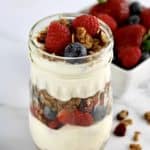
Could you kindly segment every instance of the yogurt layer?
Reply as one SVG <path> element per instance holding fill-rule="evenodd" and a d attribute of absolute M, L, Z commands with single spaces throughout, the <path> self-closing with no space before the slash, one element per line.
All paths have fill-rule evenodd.
<path fill-rule="evenodd" d="M 33 85 L 38 85 L 36 86 L 40 89 L 46 89 L 49 94 L 54 97 L 62 101 L 68 101 L 72 98 L 87 98 L 94 95 L 99 91 L 103 91 L 104 88 L 106 83 L 110 81 L 110 65 L 103 64 L 99 61 L 93 61 L 88 63 L 80 64 L 71 64 L 64 62 L 53 61 L 49 61 L 41 57 L 36 56 L 38 55 L 33 55 L 32 57 L 33 61 L 31 63 L 31 81 Z"/>
<path fill-rule="evenodd" d="M 83 127 L 70 125 L 66 125 L 58 130 L 54 130 L 49 128 L 38 120 L 30 113 L 29 116 L 30 124 L 30 128 L 33 139 L 36 145 L 42 150 L 99 150 L 104 143 L 108 140 L 110 134 L 112 123 L 112 114 L 111 114 L 107 116 L 101 121 L 91 126 L 87 127 Z"/>

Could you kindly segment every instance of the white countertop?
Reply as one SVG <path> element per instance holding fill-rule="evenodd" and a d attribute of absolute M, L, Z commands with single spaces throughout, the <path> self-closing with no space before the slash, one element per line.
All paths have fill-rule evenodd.
<path fill-rule="evenodd" d="M 29 101 L 28 87 L 29 75 L 29 66 L 27 56 L 27 43 L 28 33 L 30 28 L 33 23 L 39 19 L 43 17 L 54 13 L 67 12 L 76 12 L 90 5 L 94 4 L 95 0 L 78 0 L 74 1 L 64 0 L 44 0 L 6 0 L 1 2 L 0 7 L 0 47 L 1 51 L 0 58 L 1 77 L 0 80 L 0 116 L 0 150 L 33 150 L 35 149 L 30 136 L 28 127 L 28 123 L 27 108 Z M 120 109 L 129 109 L 131 116 L 135 122 L 133 126 L 129 127 L 126 137 L 122 138 L 117 138 L 112 136 L 106 147 L 106 150 L 112 150 L 110 149 L 121 150 L 127 150 L 132 137 L 133 131 L 138 130 L 142 132 L 142 137 L 140 142 L 143 146 L 143 150 L 149 150 L 150 144 L 150 127 L 143 121 L 141 116 L 145 111 L 150 110 L 150 82 L 148 82 L 142 86 L 138 89 L 131 89 L 130 92 L 126 93 L 124 97 L 115 101 L 114 108 L 114 116 Z M 141 0 L 147 4 L 149 0 Z"/>
<path fill-rule="evenodd" d="M 127 132 L 125 137 L 115 137 L 112 133 L 112 135 L 109 141 L 106 146 L 105 150 L 128 150 L 128 147 L 131 142 L 132 144 L 132 138 L 134 131 L 140 131 L 141 133 L 141 137 L 139 142 L 142 146 L 144 150 L 149 150 L 150 146 L 150 125 L 149 125 L 144 121 L 142 117 L 145 111 L 146 111 L 150 110 L 150 92 L 148 94 L 150 90 L 150 86 L 149 88 L 138 89 L 134 90 L 134 92 L 129 93 L 123 98 L 119 100 L 114 100 L 114 116 L 116 116 L 116 113 L 123 109 L 125 109 L 129 111 L 129 118 L 133 118 L 133 125 L 128 127 Z M 28 116 L 27 109 L 17 108 L 12 107 L 4 105 L 1 105 L 0 108 L 0 150 L 35 150 L 35 148 L 30 135 L 28 124 Z M 115 119 L 114 120 L 114 124 L 113 128 L 117 123 Z M 86 141 L 89 142 L 91 141 Z"/>

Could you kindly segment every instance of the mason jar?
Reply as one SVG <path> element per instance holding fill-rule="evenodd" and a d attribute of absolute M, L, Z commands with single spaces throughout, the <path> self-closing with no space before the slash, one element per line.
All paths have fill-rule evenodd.
<path fill-rule="evenodd" d="M 32 28 L 30 32 L 29 43 L 29 53 L 31 69 L 30 88 L 31 95 L 30 99 L 29 120 L 30 128 L 32 137 L 37 148 L 41 150 L 100 150 L 108 140 L 110 135 L 112 124 L 112 103 L 111 80 L 111 75 L 110 66 L 113 54 L 113 39 L 112 34 L 108 26 L 99 20 L 99 24 L 102 31 L 105 32 L 110 42 L 98 52 L 87 56 L 72 58 L 57 56 L 43 51 L 43 45 L 37 42 L 36 37 L 39 33 L 41 31 L 48 26 L 50 22 L 64 18 L 71 20 L 81 14 L 58 14 L 47 17 L 37 22 Z"/>

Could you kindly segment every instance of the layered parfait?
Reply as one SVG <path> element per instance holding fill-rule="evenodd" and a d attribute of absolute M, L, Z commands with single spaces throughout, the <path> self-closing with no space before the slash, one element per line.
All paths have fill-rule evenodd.
<path fill-rule="evenodd" d="M 112 58 L 113 40 L 111 32 L 107 25 L 102 22 L 97 18 L 91 15 L 60 14 L 42 19 L 38 23 L 34 25 L 30 33 L 29 47 L 30 53 L 29 51 L 31 66 L 31 99 L 29 115 L 31 133 L 34 141 L 38 149 L 43 150 L 100 150 L 109 138 L 112 122 L 112 103 L 110 79 L 110 65 Z"/>

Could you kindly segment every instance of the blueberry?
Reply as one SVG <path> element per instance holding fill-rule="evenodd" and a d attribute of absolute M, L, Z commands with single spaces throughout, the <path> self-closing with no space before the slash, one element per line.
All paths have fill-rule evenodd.
<path fill-rule="evenodd" d="M 52 110 L 50 107 L 46 106 L 45 106 L 43 111 L 45 118 L 46 118 L 50 120 L 54 120 L 56 118 L 57 112 Z"/>
<path fill-rule="evenodd" d="M 141 3 L 136 2 L 132 2 L 134 3 L 131 3 L 130 8 L 130 14 L 132 15 L 136 15 L 134 14 L 139 15 L 141 12 L 142 8 L 140 4 Z"/>
<path fill-rule="evenodd" d="M 141 60 L 143 61 L 149 58 L 150 58 L 150 53 L 148 52 L 144 52 L 143 51 Z"/>
<path fill-rule="evenodd" d="M 97 105 L 97 107 L 96 105 L 92 113 L 93 116 L 95 121 L 100 121 L 101 120 L 105 117 L 106 113 L 106 108 L 105 107 L 101 105 Z"/>
<path fill-rule="evenodd" d="M 68 45 L 65 49 L 64 56 L 66 57 L 70 57 L 74 58 L 75 57 L 80 57 L 88 55 L 87 54 L 87 49 L 81 44 L 77 42 L 73 43 L 72 43 Z M 78 58 L 75 62 L 75 60 L 69 60 L 71 64 L 72 63 L 78 63 L 79 62 L 80 64 L 81 60 L 82 59 L 78 60 Z"/>
<path fill-rule="evenodd" d="M 133 15 L 129 17 L 127 21 L 128 24 L 139 24 L 140 22 L 140 17 L 136 15 Z"/>

